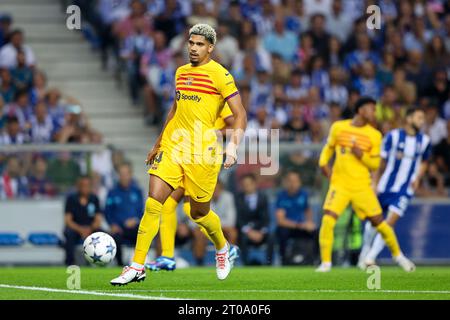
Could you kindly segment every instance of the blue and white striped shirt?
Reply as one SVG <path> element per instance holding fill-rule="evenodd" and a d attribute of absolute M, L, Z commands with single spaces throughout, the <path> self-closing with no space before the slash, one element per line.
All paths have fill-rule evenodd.
<path fill-rule="evenodd" d="M 378 194 L 387 193 L 400 193 L 407 196 L 412 197 L 414 193 L 411 184 L 418 174 L 421 162 L 429 159 L 431 152 L 430 138 L 426 134 L 420 133 L 414 136 L 408 135 L 404 129 L 394 129 L 387 134 L 384 139 L 381 153 L 381 157 L 386 161 L 386 167 L 377 187 Z"/>

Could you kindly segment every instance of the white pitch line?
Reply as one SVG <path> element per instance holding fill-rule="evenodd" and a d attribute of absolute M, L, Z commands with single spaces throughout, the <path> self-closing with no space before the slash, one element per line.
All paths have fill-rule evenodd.
<path fill-rule="evenodd" d="M 60 293 L 76 294 L 87 295 L 102 296 L 124 298 L 138 299 L 151 300 L 186 300 L 184 299 L 175 298 L 152 296 L 138 295 L 134 294 L 124 293 L 111 293 L 98 291 L 78 290 L 59 289 L 43 287 L 29 286 L 18 286 L 14 285 L 0 284 L 0 288 L 13 289 L 33 291 L 53 292 Z"/>
<path fill-rule="evenodd" d="M 273 289 L 263 290 L 251 289 L 247 290 L 243 289 L 224 289 L 212 290 L 202 289 L 198 290 L 194 289 L 164 289 L 158 290 L 136 289 L 132 289 L 128 290 L 126 289 L 122 291 L 131 292 L 145 292 L 166 293 L 175 292 L 184 293 L 182 292 L 191 293 L 211 293 L 215 292 L 228 293 L 390 293 L 423 294 L 450 294 L 450 290 L 385 290 L 381 289 L 367 290 L 349 290 L 341 289 L 343 290 L 331 289 L 303 290 L 287 289 Z"/>

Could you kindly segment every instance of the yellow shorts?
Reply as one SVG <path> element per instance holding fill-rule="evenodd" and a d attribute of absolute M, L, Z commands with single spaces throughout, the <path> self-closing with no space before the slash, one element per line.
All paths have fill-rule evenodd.
<path fill-rule="evenodd" d="M 374 191 L 370 186 L 364 187 L 358 190 L 350 190 L 344 187 L 331 184 L 328 191 L 323 207 L 324 210 L 327 210 L 337 214 L 338 216 L 351 204 L 353 209 L 360 220 L 365 220 L 366 218 L 376 216 L 382 213 L 382 209 Z"/>
<path fill-rule="evenodd" d="M 170 185 L 174 190 L 179 187 L 183 187 L 186 193 L 192 197 L 194 201 L 201 202 L 208 202 L 212 198 L 216 185 L 221 166 L 221 161 L 219 162 L 215 155 L 209 155 L 208 161 L 203 161 L 198 157 L 189 155 L 187 160 L 185 156 L 181 156 L 177 153 L 164 150 L 161 150 L 156 157 L 148 172 L 149 174 L 157 176 Z"/>

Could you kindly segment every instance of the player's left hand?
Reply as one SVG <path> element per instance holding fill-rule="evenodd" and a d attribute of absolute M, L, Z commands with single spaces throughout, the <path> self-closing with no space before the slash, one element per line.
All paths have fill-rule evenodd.
<path fill-rule="evenodd" d="M 236 162 L 236 158 L 231 155 L 227 154 L 226 155 L 226 156 L 224 164 L 224 169 L 228 169 L 232 167 Z"/>
<path fill-rule="evenodd" d="M 235 143 L 231 142 L 227 145 L 225 152 L 225 156 L 226 154 L 224 165 L 224 169 L 228 169 L 232 167 L 236 162 L 237 158 L 237 146 Z"/>

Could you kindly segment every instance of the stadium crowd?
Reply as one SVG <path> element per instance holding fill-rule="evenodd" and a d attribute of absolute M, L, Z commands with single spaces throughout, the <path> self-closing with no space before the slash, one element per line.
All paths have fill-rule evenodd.
<path fill-rule="evenodd" d="M 100 143 L 103 135 L 90 126 L 89 120 L 84 113 L 78 100 L 63 93 L 56 87 L 49 87 L 45 71 L 40 69 L 36 60 L 32 47 L 27 44 L 24 31 L 14 25 L 13 17 L 6 13 L 0 13 L 0 149 L 4 146 L 13 145 L 58 143 L 62 144 L 73 143 Z M 17 198 L 54 196 L 63 193 L 71 188 L 80 174 L 86 171 L 83 155 L 72 155 L 68 153 L 14 153 L 1 151 L 0 156 L 0 200 Z M 97 171 L 106 186 L 111 178 L 106 174 L 112 172 L 112 157 L 109 162 L 106 156 L 112 153 L 107 151 L 102 155 L 96 154 L 92 155 L 93 164 L 101 170 Z M 103 169 L 98 165 L 94 164 L 102 160 Z"/>

